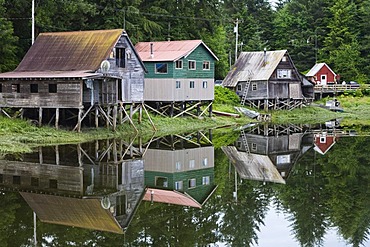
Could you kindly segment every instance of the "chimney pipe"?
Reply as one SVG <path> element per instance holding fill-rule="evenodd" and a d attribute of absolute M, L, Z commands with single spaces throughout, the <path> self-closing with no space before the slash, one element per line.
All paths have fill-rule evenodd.
<path fill-rule="evenodd" d="M 153 43 L 151 43 L 150 46 L 150 58 L 153 58 L 154 57 L 153 48 Z"/>
<path fill-rule="evenodd" d="M 267 50 L 265 47 L 264 49 L 264 67 L 267 63 L 267 55 L 266 52 L 267 54 Z"/>

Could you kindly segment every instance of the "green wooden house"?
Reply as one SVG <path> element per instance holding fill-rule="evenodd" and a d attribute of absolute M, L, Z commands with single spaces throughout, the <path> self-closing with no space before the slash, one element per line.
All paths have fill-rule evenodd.
<path fill-rule="evenodd" d="M 208 103 L 209 107 L 214 99 L 214 85 L 215 63 L 218 59 L 212 51 L 200 40 L 185 40 L 182 41 L 144 42 L 137 43 L 135 48 L 146 67 L 148 72 L 145 76 L 144 101 L 148 106 L 155 106 L 158 112 L 165 113 L 172 115 L 176 114 L 176 110 L 183 114 L 188 112 L 186 109 L 192 108 L 197 109 L 203 104 Z"/>

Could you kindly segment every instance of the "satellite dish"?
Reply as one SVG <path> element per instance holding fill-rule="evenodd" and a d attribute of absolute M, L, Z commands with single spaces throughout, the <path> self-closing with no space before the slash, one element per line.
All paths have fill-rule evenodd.
<path fill-rule="evenodd" d="M 108 197 L 104 197 L 103 199 L 102 197 L 101 204 L 102 208 L 107 209 L 109 209 L 111 205 L 110 201 Z"/>
<path fill-rule="evenodd" d="M 109 61 L 105 60 L 104 59 L 101 63 L 100 68 L 103 73 L 104 73 L 108 72 L 110 68 L 110 64 Z"/>

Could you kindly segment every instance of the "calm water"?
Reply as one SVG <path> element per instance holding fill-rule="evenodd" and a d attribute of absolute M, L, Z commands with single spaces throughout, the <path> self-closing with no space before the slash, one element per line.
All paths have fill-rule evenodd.
<path fill-rule="evenodd" d="M 219 129 L 145 140 L 138 137 L 127 140 L 107 140 L 77 145 L 65 145 L 37 148 L 29 155 L 0 155 L 0 246 L 76 246 L 289 246 L 369 246 L 370 208 L 370 138 L 355 129 L 343 129 L 335 121 L 320 125 L 304 125 L 274 126 L 264 125 L 246 126 L 239 130 Z"/>

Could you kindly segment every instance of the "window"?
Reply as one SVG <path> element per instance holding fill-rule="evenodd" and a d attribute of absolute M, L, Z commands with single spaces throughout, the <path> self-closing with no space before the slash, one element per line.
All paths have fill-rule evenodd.
<path fill-rule="evenodd" d="M 21 183 L 21 177 L 19 176 L 13 176 L 13 184 L 16 185 L 20 185 Z"/>
<path fill-rule="evenodd" d="M 39 185 L 39 178 L 31 177 L 31 186 L 38 187 Z"/>
<path fill-rule="evenodd" d="M 251 151 L 257 151 L 257 144 L 256 143 L 252 143 L 251 149 L 253 150 Z"/>
<path fill-rule="evenodd" d="M 277 75 L 278 79 L 291 78 L 291 70 L 287 69 L 278 69 L 277 71 Z"/>
<path fill-rule="evenodd" d="M 116 48 L 116 65 L 121 68 L 125 68 L 125 48 Z"/>
<path fill-rule="evenodd" d="M 237 91 L 241 91 L 242 90 L 242 86 L 240 85 L 241 84 L 237 85 Z"/>
<path fill-rule="evenodd" d="M 284 55 L 281 61 L 284 62 L 286 62 L 287 61 L 287 57 L 285 56 Z"/>
<path fill-rule="evenodd" d="M 168 72 L 168 68 L 167 63 L 156 63 L 155 66 L 155 73 L 158 74 L 167 74 Z"/>
<path fill-rule="evenodd" d="M 252 91 L 256 91 L 257 89 L 257 83 L 252 83 Z"/>
<path fill-rule="evenodd" d="M 178 69 L 182 69 L 183 67 L 183 61 L 181 60 L 177 60 L 175 63 L 175 68 Z"/>
<path fill-rule="evenodd" d="M 176 81 L 176 89 L 177 89 L 181 88 L 181 81 Z"/>
<path fill-rule="evenodd" d="M 50 84 L 48 85 L 49 89 L 49 93 L 57 93 L 57 84 Z"/>
<path fill-rule="evenodd" d="M 194 169 L 195 167 L 195 160 L 189 160 L 189 167 L 190 169 Z"/>
<path fill-rule="evenodd" d="M 175 184 L 175 190 L 183 190 L 183 181 L 176 181 Z"/>
<path fill-rule="evenodd" d="M 194 81 L 190 81 L 190 88 L 194 88 L 195 86 L 195 82 Z"/>
<path fill-rule="evenodd" d="M 181 170 L 182 165 L 180 161 L 177 161 L 175 165 L 177 171 Z"/>
<path fill-rule="evenodd" d="M 168 178 L 166 177 L 155 177 L 155 185 L 161 187 L 168 187 Z"/>
<path fill-rule="evenodd" d="M 286 164 L 290 163 L 290 155 L 281 155 L 277 156 L 277 164 Z"/>
<path fill-rule="evenodd" d="M 203 88 L 207 88 L 207 81 L 203 81 Z"/>
<path fill-rule="evenodd" d="M 320 139 L 320 143 L 326 143 L 326 136 L 321 136 Z"/>
<path fill-rule="evenodd" d="M 12 92 L 15 93 L 20 93 L 20 84 L 12 84 Z"/>
<path fill-rule="evenodd" d="M 209 185 L 210 183 L 210 176 L 204 176 L 206 177 L 202 177 L 202 185 Z"/>
<path fill-rule="evenodd" d="M 196 180 L 194 177 L 193 179 L 189 179 L 188 182 L 189 189 L 190 188 L 195 188 L 196 186 Z"/>
<path fill-rule="evenodd" d="M 196 68 L 196 61 L 194 60 L 189 60 L 188 62 L 188 66 L 189 70 L 195 70 Z"/>
<path fill-rule="evenodd" d="M 208 166 L 208 158 L 204 158 L 202 163 L 204 167 L 205 166 Z"/>
<path fill-rule="evenodd" d="M 2 84 L 0 84 L 0 93 L 2 93 Z"/>
<path fill-rule="evenodd" d="M 38 84 L 30 84 L 30 93 L 38 93 Z"/>
<path fill-rule="evenodd" d="M 203 70 L 210 70 L 210 62 L 208 61 L 203 61 Z"/>
<path fill-rule="evenodd" d="M 58 185 L 57 187 L 58 183 L 56 179 L 49 179 L 49 188 L 52 188 L 57 189 L 58 187 Z"/>

